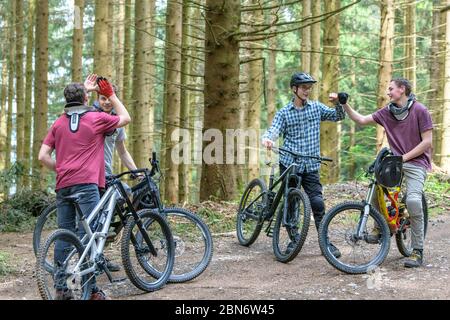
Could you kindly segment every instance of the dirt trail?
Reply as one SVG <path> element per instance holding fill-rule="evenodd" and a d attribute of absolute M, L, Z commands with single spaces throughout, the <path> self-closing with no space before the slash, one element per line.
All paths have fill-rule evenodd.
<path fill-rule="evenodd" d="M 234 233 L 214 237 L 214 254 L 210 267 L 198 278 L 185 284 L 169 284 L 159 291 L 152 293 L 143 293 L 138 290 L 127 280 L 120 284 L 111 285 L 103 274 L 99 280 L 100 285 L 112 299 L 168 299 L 172 300 L 181 299 L 319 299 L 450 299 L 449 275 L 450 237 L 450 215 L 442 215 L 430 220 L 425 247 L 425 265 L 419 269 L 404 269 L 402 262 L 402 257 L 397 250 L 393 240 L 388 258 L 381 267 L 380 272 L 370 278 L 366 275 L 346 275 L 335 269 L 321 256 L 317 241 L 317 234 L 312 226 L 306 242 L 298 257 L 288 265 L 275 261 L 271 245 L 271 239 L 262 234 L 251 248 L 242 247 L 238 243 Z M 40 299 L 34 276 L 35 261 L 31 244 L 32 234 L 7 233 L 0 235 L 0 251 L 8 253 L 16 271 L 11 275 L 0 277 L 0 299 Z M 118 256 L 118 248 L 108 247 L 107 256 Z"/>

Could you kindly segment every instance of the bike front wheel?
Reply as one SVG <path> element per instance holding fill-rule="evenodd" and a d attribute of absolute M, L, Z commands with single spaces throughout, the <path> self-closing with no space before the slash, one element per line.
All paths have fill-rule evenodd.
<path fill-rule="evenodd" d="M 334 267 L 341 271 L 351 274 L 357 274 L 366 273 L 374 269 L 383 263 L 388 254 L 390 246 L 390 230 L 386 221 L 378 211 L 371 206 L 369 212 L 368 219 L 361 236 L 358 236 L 358 230 L 363 218 L 365 205 L 361 202 L 345 202 L 334 207 L 324 216 L 319 229 L 319 244 L 322 252 L 328 262 Z M 369 236 L 373 231 L 373 229 L 378 229 L 379 237 L 377 241 L 370 240 Z M 342 255 L 338 258 L 333 255 L 331 244 L 335 246 Z"/>
<path fill-rule="evenodd" d="M 124 229 L 121 244 L 121 251 L 122 259 L 125 271 L 131 282 L 138 288 L 147 292 L 151 292 L 159 289 L 167 283 L 173 269 L 175 252 L 174 247 L 173 237 L 169 226 L 165 219 L 156 213 L 149 209 L 144 209 L 137 212 L 142 223 L 143 229 L 138 228 L 136 221 L 133 217 L 128 218 L 127 223 Z M 150 245 L 145 241 L 142 232 L 146 232 L 150 241 Z"/>
<path fill-rule="evenodd" d="M 288 206 L 285 219 L 284 216 L 284 198 L 280 199 L 278 212 L 273 232 L 273 249 L 277 260 L 284 263 L 292 261 L 299 253 L 306 239 L 309 227 L 311 212 L 309 200 L 306 194 L 302 191 L 298 189 L 290 189 L 288 192 L 287 202 Z"/>
<path fill-rule="evenodd" d="M 263 215 L 265 206 L 267 203 L 267 188 L 265 182 L 258 178 L 251 181 L 245 190 L 240 202 L 236 222 L 237 237 L 240 244 L 244 246 L 249 246 L 254 243 L 261 231 L 264 221 Z"/>

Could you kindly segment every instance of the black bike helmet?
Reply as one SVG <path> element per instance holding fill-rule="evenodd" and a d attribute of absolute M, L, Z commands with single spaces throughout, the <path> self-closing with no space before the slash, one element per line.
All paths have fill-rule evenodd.
<path fill-rule="evenodd" d="M 292 75 L 290 83 L 290 87 L 297 86 L 301 84 L 314 83 L 318 82 L 310 75 L 306 73 L 302 72 L 297 72 Z"/>
<path fill-rule="evenodd" d="M 384 187 L 391 188 L 400 185 L 402 177 L 402 167 L 403 163 L 402 156 L 397 156 L 393 155 L 391 151 L 387 148 L 383 148 L 378 155 L 375 163 L 374 170 L 375 177 L 378 183 Z"/>

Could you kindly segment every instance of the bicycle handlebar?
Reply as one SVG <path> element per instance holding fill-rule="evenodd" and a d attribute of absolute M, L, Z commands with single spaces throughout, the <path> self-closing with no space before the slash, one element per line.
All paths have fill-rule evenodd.
<path fill-rule="evenodd" d="M 272 149 L 274 152 L 283 153 L 287 153 L 291 155 L 295 158 L 309 158 L 321 161 L 325 161 L 332 162 L 333 160 L 333 159 L 325 157 L 315 156 L 309 155 L 305 155 L 286 149 L 282 147 L 272 147 Z"/>

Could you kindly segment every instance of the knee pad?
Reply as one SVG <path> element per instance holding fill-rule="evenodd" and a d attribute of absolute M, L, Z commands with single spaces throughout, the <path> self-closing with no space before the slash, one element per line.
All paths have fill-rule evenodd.
<path fill-rule="evenodd" d="M 422 202 L 421 194 L 420 196 L 416 195 L 408 195 L 407 199 L 406 200 L 406 204 L 408 212 L 411 216 L 424 214 L 423 213 Z"/>
<path fill-rule="evenodd" d="M 323 214 L 325 210 L 324 202 L 322 197 L 320 196 L 315 196 L 310 198 L 310 202 L 312 210 L 314 214 Z"/>

